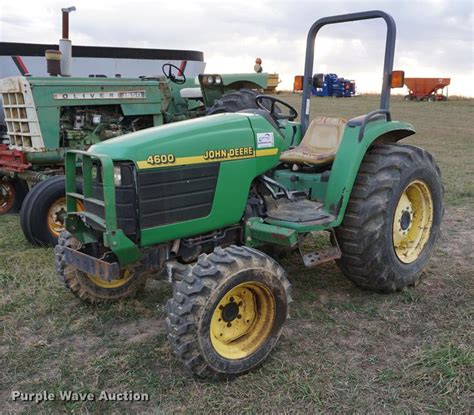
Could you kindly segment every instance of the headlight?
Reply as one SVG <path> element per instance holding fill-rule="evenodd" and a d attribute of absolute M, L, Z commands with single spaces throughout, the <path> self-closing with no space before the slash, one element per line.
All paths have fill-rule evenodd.
<path fill-rule="evenodd" d="M 212 75 L 208 75 L 210 76 L 207 76 L 207 84 L 212 85 L 214 81 L 214 77 Z"/>
<path fill-rule="evenodd" d="M 119 166 L 114 166 L 114 185 L 117 186 L 121 186 L 122 182 L 122 178 L 121 167 Z"/>
<path fill-rule="evenodd" d="M 222 82 L 222 78 L 220 76 L 216 75 L 215 78 L 214 82 L 215 82 L 216 85 L 220 85 Z"/>

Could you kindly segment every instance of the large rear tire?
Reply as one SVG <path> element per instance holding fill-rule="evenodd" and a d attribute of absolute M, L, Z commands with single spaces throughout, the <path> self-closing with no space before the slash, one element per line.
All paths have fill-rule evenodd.
<path fill-rule="evenodd" d="M 223 113 L 234 113 L 242 110 L 249 109 L 258 109 L 256 102 L 256 97 L 261 94 L 257 91 L 246 89 L 241 89 L 241 90 L 223 95 L 220 99 L 216 100 L 213 106 L 212 106 L 206 111 L 206 115 L 211 115 Z"/>
<path fill-rule="evenodd" d="M 278 341 L 288 313 L 288 305 L 291 300 L 289 283 L 284 270 L 273 260 L 262 252 L 246 247 L 232 246 L 224 249 L 218 248 L 210 255 L 202 254 L 196 263 L 184 273 L 181 280 L 173 284 L 173 298 L 168 301 L 166 323 L 169 342 L 174 353 L 193 374 L 202 377 L 217 377 L 241 374 L 255 367 L 265 359 Z"/>
<path fill-rule="evenodd" d="M 0 177 L 0 215 L 12 213 L 16 213 L 20 211 L 22 204 L 29 190 L 27 182 L 25 180 L 17 178 L 11 179 L 4 177 Z"/>
<path fill-rule="evenodd" d="M 122 278 L 109 282 L 80 271 L 64 262 L 64 248 L 80 249 L 80 242 L 76 239 L 67 231 L 63 231 L 59 236 L 58 243 L 55 248 L 55 262 L 57 274 L 68 290 L 81 300 L 93 304 L 104 302 L 109 302 L 133 296 L 145 286 L 147 278 L 144 274 L 140 274 L 135 271 L 123 271 Z"/>
<path fill-rule="evenodd" d="M 391 144 L 375 145 L 366 155 L 360 168 L 346 211 L 342 224 L 336 229 L 336 236 L 343 255 L 337 262 L 346 276 L 360 287 L 380 292 L 393 292 L 416 283 L 422 271 L 430 257 L 440 233 L 440 224 L 444 212 L 443 201 L 443 189 L 440 171 L 431 154 L 420 148 L 407 145 Z"/>

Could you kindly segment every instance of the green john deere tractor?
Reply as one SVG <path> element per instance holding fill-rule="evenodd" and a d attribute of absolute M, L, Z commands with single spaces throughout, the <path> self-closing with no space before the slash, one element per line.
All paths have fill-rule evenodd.
<path fill-rule="evenodd" d="M 430 154 L 421 148 L 397 143 L 415 132 L 410 124 L 392 120 L 389 110 L 390 86 L 402 86 L 401 72 L 392 71 L 395 42 L 395 24 L 393 18 L 380 10 L 319 19 L 311 28 L 308 37 L 300 124 L 296 122 L 297 110 L 275 97 L 258 95 L 256 102 L 260 108 L 216 115 L 146 130 L 95 145 L 87 151 L 69 151 L 66 157 L 67 231 L 61 234 L 56 250 L 57 272 L 69 290 L 84 301 L 94 303 L 127 297 L 135 293 L 149 277 L 165 276 L 173 285 L 173 295 L 166 307 L 168 337 L 172 350 L 190 371 L 199 376 L 235 375 L 249 370 L 264 360 L 279 339 L 291 299 L 289 282 L 284 269 L 261 250 L 268 246 L 300 249 L 302 260 L 307 267 L 314 267 L 326 261 L 336 260 L 343 273 L 360 287 L 381 292 L 393 292 L 416 283 L 432 252 L 439 235 L 443 209 L 443 191 L 439 169 Z M 380 109 L 348 121 L 338 118 L 315 117 L 310 123 L 309 114 L 315 36 L 323 25 L 382 17 L 387 25 L 387 39 Z M 303 243 L 312 232 L 328 231 L 332 245 L 317 252 L 304 252 Z M 82 157 L 83 192 L 76 190 L 76 160 Z M 263 100 L 271 103 L 269 110 Z"/>
<path fill-rule="evenodd" d="M 70 149 L 85 150 L 93 144 L 118 136 L 151 127 L 230 110 L 240 110 L 252 106 L 256 109 L 255 98 L 267 85 L 268 74 L 203 74 L 189 80 L 174 64 L 163 64 L 163 75 L 158 77 L 135 79 L 116 78 L 12 77 L 0 80 L 0 87 L 5 111 L 7 143 L 0 143 L 0 215 L 20 211 L 22 230 L 28 240 L 37 245 L 55 245 L 60 232 L 64 229 L 65 205 L 64 152 Z"/>

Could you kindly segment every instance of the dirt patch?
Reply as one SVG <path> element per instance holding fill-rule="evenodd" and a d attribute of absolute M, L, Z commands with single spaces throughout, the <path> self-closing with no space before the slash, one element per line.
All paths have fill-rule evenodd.
<path fill-rule="evenodd" d="M 450 261 L 454 259 L 458 262 L 470 268 L 474 266 L 474 233 L 472 229 L 474 218 L 474 214 L 473 210 L 466 207 L 448 207 L 445 212 L 442 225 L 442 235 L 438 250 L 446 254 Z M 436 256 L 432 259 L 436 262 L 442 261 L 443 257 Z"/>
<path fill-rule="evenodd" d="M 95 336 L 84 334 L 75 334 L 62 339 L 56 343 L 62 346 L 69 349 L 81 352 L 90 350 L 94 348 L 102 342 L 101 338 Z"/>
<path fill-rule="evenodd" d="M 114 330 L 118 335 L 119 339 L 127 343 L 139 343 L 144 342 L 157 335 L 165 333 L 165 326 L 164 319 L 152 318 L 146 318 L 133 321 L 122 324 L 116 327 Z"/>

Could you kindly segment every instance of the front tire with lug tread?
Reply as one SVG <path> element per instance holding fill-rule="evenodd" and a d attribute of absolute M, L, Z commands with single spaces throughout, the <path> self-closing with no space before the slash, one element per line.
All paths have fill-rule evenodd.
<path fill-rule="evenodd" d="M 380 144 L 372 147 L 367 153 L 360 167 L 342 223 L 336 230 L 336 235 L 342 254 L 337 263 L 347 277 L 360 287 L 380 292 L 393 292 L 416 284 L 423 269 L 430 257 L 440 233 L 440 225 L 444 211 L 441 173 L 431 154 L 424 150 L 415 146 L 396 144 Z"/>
<path fill-rule="evenodd" d="M 133 270 L 123 272 L 122 278 L 109 282 L 106 281 L 78 270 L 64 262 L 64 248 L 80 249 L 80 242 L 67 231 L 63 231 L 60 235 L 58 242 L 55 248 L 55 263 L 57 274 L 68 290 L 81 300 L 92 304 L 115 301 L 121 299 L 133 296 L 145 286 L 147 278 L 144 274 L 140 274 Z"/>
<path fill-rule="evenodd" d="M 181 279 L 173 283 L 173 298 L 168 301 L 166 323 L 169 341 L 173 352 L 182 361 L 189 371 L 198 376 L 216 378 L 237 375 L 248 371 L 262 362 L 268 355 L 279 339 L 288 311 L 288 305 L 291 300 L 290 293 L 290 284 L 282 267 L 269 257 L 260 251 L 246 247 L 231 246 L 225 249 L 218 247 L 210 255 L 202 254 L 194 265 L 188 267 Z"/>

